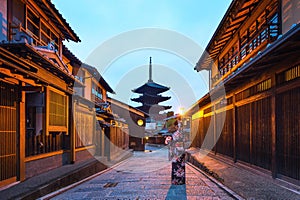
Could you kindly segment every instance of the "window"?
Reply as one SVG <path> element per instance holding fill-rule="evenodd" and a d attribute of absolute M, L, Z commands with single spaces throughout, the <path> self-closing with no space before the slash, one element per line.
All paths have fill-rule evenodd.
<path fill-rule="evenodd" d="M 76 140 L 75 144 L 76 148 L 82 147 L 84 146 L 88 146 L 93 144 L 94 130 L 94 116 L 92 111 L 84 110 L 80 106 L 76 106 L 75 118 L 76 130 Z"/>
<path fill-rule="evenodd" d="M 58 34 L 53 32 L 44 20 L 43 20 L 29 8 L 27 7 L 26 12 L 27 10 L 26 21 L 26 31 L 32 36 L 34 40 L 34 44 L 37 45 L 45 46 L 49 44 L 47 43 L 53 42 L 54 46 L 56 50 L 59 50 L 59 39 Z"/>
<path fill-rule="evenodd" d="M 58 37 L 50 30 L 51 29 L 47 27 L 44 22 L 41 22 L 41 41 L 42 45 L 46 46 L 48 43 L 53 42 L 53 43 L 55 47 L 55 49 L 59 49 L 58 41 Z"/>
<path fill-rule="evenodd" d="M 47 88 L 46 92 L 34 92 L 30 91 L 26 92 L 26 139 L 25 154 L 27 157 L 62 150 L 64 146 L 63 145 L 63 133 L 67 133 L 67 97 L 61 92 L 53 90 L 49 90 L 49 88 Z M 45 105 L 45 99 L 47 103 Z"/>
<path fill-rule="evenodd" d="M 95 83 L 93 83 L 92 91 L 93 99 L 96 101 L 98 101 L 102 102 L 103 100 L 103 98 L 102 89 L 98 87 Z"/>
<path fill-rule="evenodd" d="M 57 93 L 56 91 L 51 89 L 49 92 L 49 131 L 58 131 L 67 132 L 67 124 L 68 122 L 67 115 L 68 117 L 67 112 L 68 107 L 67 100 L 67 96 L 59 91 Z"/>
<path fill-rule="evenodd" d="M 28 29 L 30 33 L 31 33 L 35 40 L 38 40 L 39 38 L 39 31 L 40 21 L 37 15 L 36 15 L 29 9 L 27 9 L 27 31 Z"/>

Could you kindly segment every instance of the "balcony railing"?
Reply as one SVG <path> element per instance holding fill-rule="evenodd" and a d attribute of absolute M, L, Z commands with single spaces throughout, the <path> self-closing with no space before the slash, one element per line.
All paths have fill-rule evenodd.
<path fill-rule="evenodd" d="M 249 41 L 240 48 L 239 52 L 237 52 L 230 57 L 230 59 L 222 65 L 219 66 L 219 73 L 212 78 L 212 82 L 214 86 L 215 85 L 225 78 L 243 64 L 253 57 L 260 51 L 264 49 L 268 44 L 274 42 L 277 38 L 279 34 L 279 24 L 277 23 L 273 23 L 268 26 L 264 27 L 250 38 L 248 39 Z"/>

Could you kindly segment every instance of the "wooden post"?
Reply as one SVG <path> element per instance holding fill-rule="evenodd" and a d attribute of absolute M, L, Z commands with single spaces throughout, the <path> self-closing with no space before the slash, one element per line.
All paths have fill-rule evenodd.
<path fill-rule="evenodd" d="M 236 99 L 235 101 L 235 94 L 233 94 L 233 106 L 232 123 L 233 123 L 232 125 L 233 131 L 232 129 L 233 139 L 233 161 L 236 162 L 237 162 L 237 130 L 236 132 L 237 128 L 237 111 L 235 103 Z"/>
<path fill-rule="evenodd" d="M 25 111 L 25 92 L 22 91 L 22 86 L 25 84 L 21 83 L 20 83 L 18 88 L 19 94 L 17 105 L 17 112 L 18 110 L 17 116 L 17 120 L 15 121 L 19 122 L 17 128 L 17 180 L 21 181 L 25 180 L 25 145 L 26 125 L 25 119 L 26 118 Z"/>
<path fill-rule="evenodd" d="M 276 178 L 277 174 L 277 164 L 276 141 L 276 137 L 277 133 L 276 128 L 276 90 L 276 74 L 273 74 L 271 80 L 272 87 L 271 106 L 271 156 L 272 154 L 271 163 L 271 167 L 272 177 L 275 178 Z"/>
<path fill-rule="evenodd" d="M 73 164 L 75 163 L 76 159 L 76 154 L 75 150 L 76 146 L 75 144 L 76 138 L 76 124 L 75 120 L 76 114 L 76 102 L 74 102 L 73 103 L 72 98 L 70 98 L 70 105 L 72 105 L 71 109 L 68 109 L 73 113 L 70 113 L 70 131 L 70 163 Z"/>
<path fill-rule="evenodd" d="M 216 156 L 217 153 L 217 135 L 216 137 L 217 133 L 217 127 L 216 112 L 216 106 L 214 103 L 213 108 L 213 126 L 214 124 L 213 132 L 213 136 L 214 148 L 214 152 Z"/>
<path fill-rule="evenodd" d="M 252 155 L 253 151 L 253 115 L 252 117 L 253 111 L 252 113 L 253 106 L 253 102 L 249 103 L 249 108 L 250 106 L 249 113 L 249 163 L 252 163 L 253 157 Z"/>

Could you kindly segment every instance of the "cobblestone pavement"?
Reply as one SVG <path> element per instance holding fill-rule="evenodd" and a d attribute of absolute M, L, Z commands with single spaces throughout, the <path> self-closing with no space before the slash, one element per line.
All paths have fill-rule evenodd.
<path fill-rule="evenodd" d="M 271 175 L 268 175 L 263 172 L 245 166 L 239 163 L 235 163 L 231 160 L 212 154 L 207 155 L 207 152 L 198 149 L 194 149 L 190 151 L 190 152 L 195 160 L 199 162 L 204 164 L 204 166 L 218 174 L 220 178 L 224 180 L 223 184 L 228 188 L 229 188 L 239 195 L 246 199 L 254 200 L 259 199 L 269 199 L 292 200 L 300 200 L 300 193 L 299 186 L 293 185 L 281 180 L 272 178 Z"/>
<path fill-rule="evenodd" d="M 168 160 L 166 147 L 161 149 L 144 152 L 135 152 L 133 157 L 130 158 L 118 165 L 108 170 L 102 174 L 94 178 L 72 188 L 52 198 L 57 200 L 60 199 L 123 199 L 176 199 L 232 199 L 232 197 L 217 185 L 191 166 L 186 164 L 186 185 L 171 185 L 171 164 Z"/>

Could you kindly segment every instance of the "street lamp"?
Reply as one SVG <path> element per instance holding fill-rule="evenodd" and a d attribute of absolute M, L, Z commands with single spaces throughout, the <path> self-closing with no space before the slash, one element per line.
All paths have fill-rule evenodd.
<path fill-rule="evenodd" d="M 137 122 L 138 125 L 140 126 L 144 125 L 144 121 L 141 119 L 140 118 Z"/>

